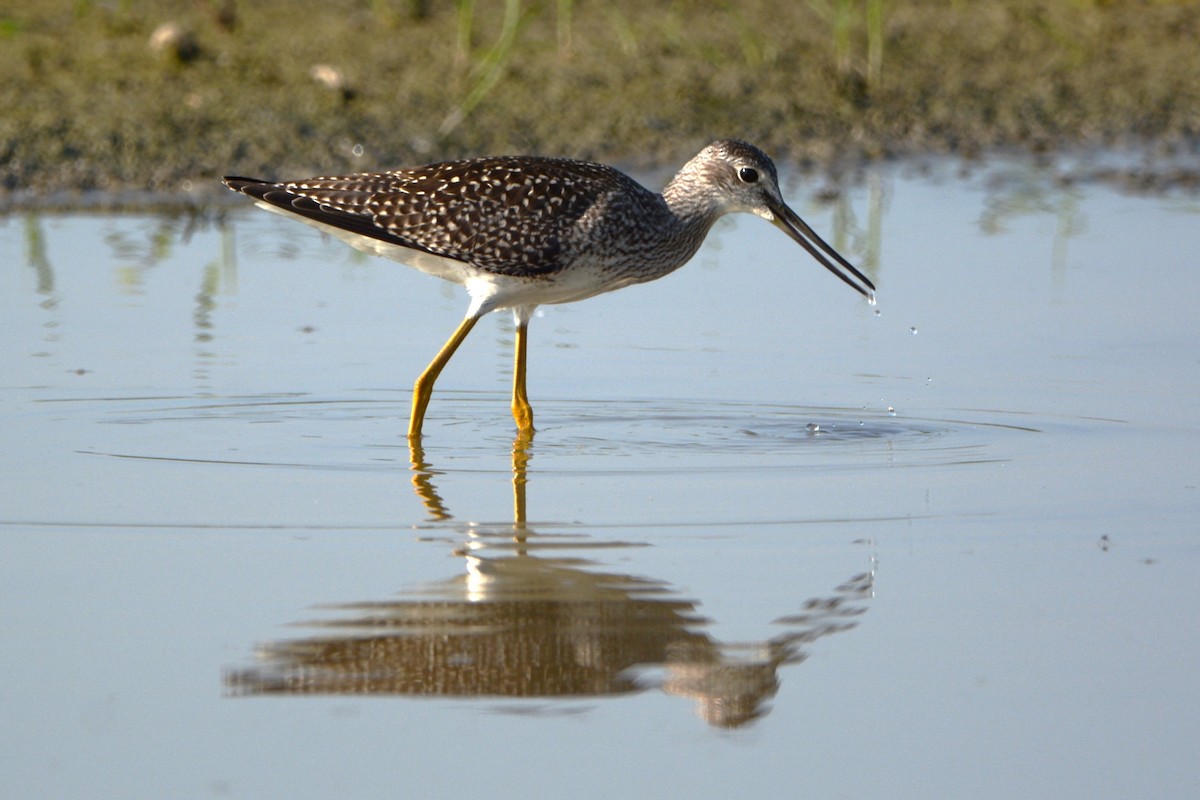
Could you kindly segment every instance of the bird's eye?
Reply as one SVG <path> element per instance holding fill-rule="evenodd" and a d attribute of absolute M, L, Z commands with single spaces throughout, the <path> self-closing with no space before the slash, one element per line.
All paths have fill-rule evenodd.
<path fill-rule="evenodd" d="M 744 167 L 739 169 L 738 175 L 741 181 L 748 184 L 752 184 L 757 182 L 759 178 L 759 174 L 756 169 L 748 167 Z"/>

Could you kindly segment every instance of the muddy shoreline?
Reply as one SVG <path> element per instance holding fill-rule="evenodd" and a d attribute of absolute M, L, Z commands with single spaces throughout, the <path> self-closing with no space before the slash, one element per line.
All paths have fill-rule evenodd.
<path fill-rule="evenodd" d="M 0 179 L 0 208 L 129 206 L 204 203 L 221 196 L 220 174 L 285 176 L 372 169 L 484 153 L 545 153 L 597 159 L 639 170 L 673 168 L 714 137 L 735 136 L 752 140 L 799 171 L 850 172 L 870 160 L 934 156 L 977 163 L 999 153 L 1052 160 L 1056 154 L 1109 150 L 1128 154 L 1127 166 L 1064 171 L 1061 181 L 1102 180 L 1139 192 L 1200 186 L 1200 47 L 1200 2 L 1077 3 L 1059 0 L 962 3 L 749 2 L 726 8 L 713 4 L 508 4 L 476 3 L 468 13 L 455 3 L 181 1 L 155 4 L 18 0 L 0 14 Z"/>

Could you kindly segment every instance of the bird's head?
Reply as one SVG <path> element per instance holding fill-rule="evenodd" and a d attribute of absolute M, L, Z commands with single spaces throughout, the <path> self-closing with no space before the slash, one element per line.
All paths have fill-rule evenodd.
<path fill-rule="evenodd" d="M 872 282 L 815 233 L 784 201 L 779 186 L 777 168 L 770 158 L 755 146 L 739 140 L 721 140 L 709 145 L 686 165 L 677 179 L 686 178 L 694 193 L 704 195 L 713 203 L 717 214 L 740 212 L 752 213 L 773 223 L 799 244 L 823 266 L 858 292 L 873 300 L 875 288 Z"/>

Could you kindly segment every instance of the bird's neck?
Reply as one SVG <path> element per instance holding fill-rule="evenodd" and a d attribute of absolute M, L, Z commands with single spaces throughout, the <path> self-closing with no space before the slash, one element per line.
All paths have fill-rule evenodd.
<path fill-rule="evenodd" d="M 670 233 L 664 237 L 660 245 L 673 256 L 673 269 L 685 264 L 700 247 L 712 226 L 726 211 L 713 200 L 713 194 L 705 188 L 699 175 L 685 168 L 669 182 L 661 194 L 671 217 Z"/>
<path fill-rule="evenodd" d="M 690 164 L 674 177 L 663 190 L 662 196 L 667 206 L 682 228 L 689 229 L 699 229 L 701 239 L 716 221 L 725 213 L 724 209 L 706 184 L 702 173 L 688 168 Z"/>

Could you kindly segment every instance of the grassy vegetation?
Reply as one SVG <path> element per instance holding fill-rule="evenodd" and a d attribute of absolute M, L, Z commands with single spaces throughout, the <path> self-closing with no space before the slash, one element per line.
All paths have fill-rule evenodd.
<path fill-rule="evenodd" d="M 643 165 L 676 164 L 719 135 L 750 138 L 781 158 L 824 163 L 834 159 L 935 151 L 974 154 L 1005 146 L 1051 149 L 1070 144 L 1152 143 L 1195 147 L 1200 131 L 1200 2 L 1179 0 L 826 0 L 710 2 L 451 0 L 8 0 L 0 18 L 0 192 L 64 189 L 177 191 L 186 184 L 206 186 L 226 172 L 274 175 L 365 169 L 489 152 L 543 152 Z M 159 27 L 173 22 L 174 38 Z"/>

